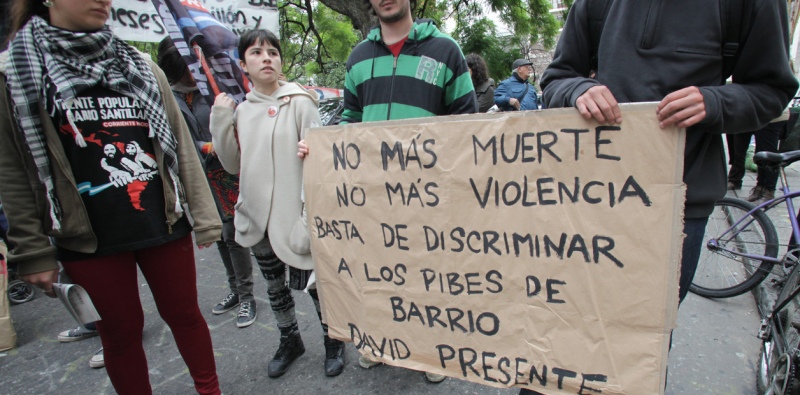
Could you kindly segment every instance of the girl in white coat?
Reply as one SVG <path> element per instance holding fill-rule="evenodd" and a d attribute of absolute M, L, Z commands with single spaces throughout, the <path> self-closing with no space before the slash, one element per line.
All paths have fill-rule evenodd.
<path fill-rule="evenodd" d="M 296 156 L 297 143 L 303 136 L 305 129 L 321 125 L 316 95 L 297 84 L 280 81 L 282 62 L 279 38 L 267 30 L 254 30 L 241 35 L 238 49 L 242 67 L 246 72 L 254 88 L 237 108 L 233 100 L 225 94 L 218 95 L 212 108 L 210 128 L 218 157 L 228 173 L 240 173 L 240 193 L 235 209 L 236 242 L 245 247 L 250 247 L 267 282 L 269 298 L 281 335 L 280 345 L 268 367 L 268 375 L 274 378 L 284 374 L 292 362 L 305 352 L 295 315 L 294 304 L 290 289 L 301 290 L 306 288 L 314 264 L 309 251 L 299 251 L 290 244 L 290 233 L 304 209 L 301 196 L 302 184 L 302 160 Z M 344 366 L 344 343 L 327 337 L 327 326 L 322 322 L 326 352 L 325 372 L 329 377 L 340 374 Z M 316 288 L 312 286 L 309 291 L 321 321 L 319 300 Z M 286 265 L 289 265 L 289 280 L 286 286 Z"/>

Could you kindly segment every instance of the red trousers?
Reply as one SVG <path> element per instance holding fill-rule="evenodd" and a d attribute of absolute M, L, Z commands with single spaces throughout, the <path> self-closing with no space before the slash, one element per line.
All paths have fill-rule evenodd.
<path fill-rule="evenodd" d="M 84 260 L 62 262 L 65 270 L 72 280 L 86 289 L 102 319 L 96 323 L 102 343 L 106 370 L 117 394 L 152 394 L 142 339 L 144 316 L 140 300 L 137 276 L 137 264 L 144 276 L 153 295 L 159 313 L 171 330 L 181 355 L 187 366 L 199 394 L 220 394 L 209 329 L 199 309 L 197 296 L 195 262 L 191 235 L 163 245 L 140 250 Z"/>

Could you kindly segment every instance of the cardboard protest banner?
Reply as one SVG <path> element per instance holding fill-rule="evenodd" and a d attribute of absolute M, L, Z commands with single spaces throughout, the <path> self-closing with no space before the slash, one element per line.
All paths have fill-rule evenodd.
<path fill-rule="evenodd" d="M 247 30 L 259 28 L 265 28 L 280 36 L 279 25 L 278 4 L 277 0 L 190 0 L 204 6 L 214 18 L 229 28 L 238 35 Z M 111 9 L 111 13 L 108 23 L 115 34 L 124 40 L 147 42 L 160 42 L 167 34 L 167 29 L 159 14 L 150 0 L 115 0 Z"/>
<path fill-rule="evenodd" d="M 5 351 L 15 347 L 16 343 L 16 334 L 10 314 L 9 303 L 7 291 L 8 277 L 9 276 L 6 259 L 7 255 L 7 245 L 0 239 L 0 289 L 2 292 L 0 295 L 0 351 Z"/>
<path fill-rule="evenodd" d="M 304 184 L 313 254 L 324 313 L 332 337 L 353 342 L 357 349 L 387 364 L 436 373 L 497 387 L 522 386 L 548 394 L 655 394 L 663 392 L 670 333 L 676 323 L 684 193 L 682 173 L 685 130 L 676 128 L 659 129 L 653 104 L 623 105 L 623 124 L 609 127 L 584 120 L 572 109 L 427 118 L 310 129 L 307 139 L 311 155 L 305 159 Z"/>

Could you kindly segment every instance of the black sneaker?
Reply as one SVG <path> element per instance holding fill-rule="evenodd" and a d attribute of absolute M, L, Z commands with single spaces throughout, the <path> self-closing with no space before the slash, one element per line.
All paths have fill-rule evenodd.
<path fill-rule="evenodd" d="M 212 314 L 222 314 L 231 310 L 236 307 L 239 303 L 239 299 L 237 295 L 233 293 L 229 293 L 225 298 L 212 309 Z"/>
<path fill-rule="evenodd" d="M 257 312 L 256 305 L 255 301 L 244 301 L 240 305 L 237 321 L 237 327 L 242 328 L 246 327 L 254 323 L 257 316 Z"/>
<path fill-rule="evenodd" d="M 282 338 L 278 349 L 273 358 L 268 365 L 268 377 L 275 378 L 282 376 L 286 372 L 293 361 L 305 353 L 305 349 L 301 337 L 299 334 L 286 338 Z"/>
<path fill-rule="evenodd" d="M 324 336 L 324 345 L 326 350 L 326 354 L 324 366 L 326 376 L 331 377 L 337 376 L 343 371 L 345 363 L 345 343 L 341 341 Z"/>

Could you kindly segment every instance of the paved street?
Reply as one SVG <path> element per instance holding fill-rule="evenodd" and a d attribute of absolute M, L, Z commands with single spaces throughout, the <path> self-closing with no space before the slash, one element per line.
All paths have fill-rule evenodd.
<path fill-rule="evenodd" d="M 266 377 L 266 364 L 278 346 L 278 333 L 266 297 L 266 285 L 258 272 L 255 291 L 259 310 L 258 320 L 252 327 L 236 329 L 234 311 L 217 317 L 210 313 L 211 308 L 227 291 L 223 268 L 215 249 L 197 250 L 199 299 L 201 307 L 212 333 L 219 377 L 225 394 L 329 394 L 373 394 L 390 392 L 401 394 L 516 394 L 515 389 L 496 389 L 451 378 L 438 385 L 428 384 L 421 373 L 387 366 L 364 370 L 357 366 L 357 353 L 351 344 L 347 349 L 348 364 L 343 374 L 335 378 L 325 378 L 322 365 L 324 354 L 321 331 L 309 296 L 295 291 L 299 320 L 307 351 L 293 365 L 284 377 L 273 379 Z M 731 299 L 715 301 L 690 295 L 681 308 L 671 354 L 667 395 L 732 394 L 750 395 L 756 392 L 755 378 L 760 342 L 754 337 L 760 321 L 752 294 L 747 294 Z M 0 394 L 114 394 L 104 369 L 91 369 L 88 365 L 89 358 L 100 346 L 99 337 L 64 345 L 56 340 L 57 333 L 76 325 L 58 301 L 39 295 L 33 301 L 12 307 L 11 312 L 18 335 L 18 348 L 0 354 Z M 144 339 L 154 391 L 159 394 L 192 394 L 193 390 L 190 378 L 176 348 L 170 332 L 158 315 L 146 283 L 141 279 L 141 296 L 146 318 Z M 748 172 L 740 195 L 746 194 L 755 183 L 755 174 Z M 790 176 L 795 185 L 800 186 L 800 174 L 794 165 Z"/>

